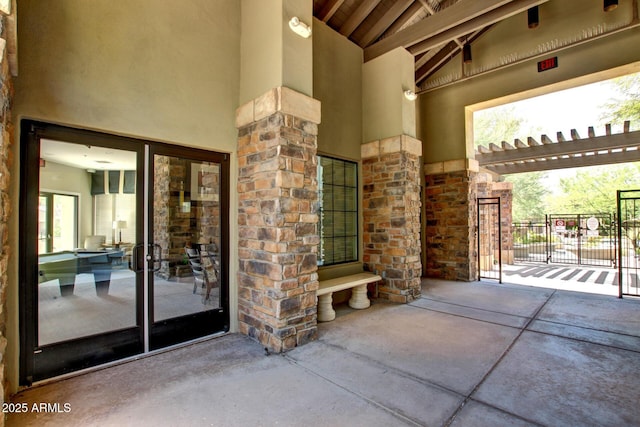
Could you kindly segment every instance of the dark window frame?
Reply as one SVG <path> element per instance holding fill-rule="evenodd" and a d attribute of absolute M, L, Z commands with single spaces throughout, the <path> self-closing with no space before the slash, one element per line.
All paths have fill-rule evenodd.
<path fill-rule="evenodd" d="M 346 160 L 318 154 L 318 189 L 319 199 L 318 204 L 320 245 L 318 255 L 318 266 L 329 266 L 359 261 L 359 195 L 358 162 Z M 342 220 L 342 230 L 335 225 Z"/>

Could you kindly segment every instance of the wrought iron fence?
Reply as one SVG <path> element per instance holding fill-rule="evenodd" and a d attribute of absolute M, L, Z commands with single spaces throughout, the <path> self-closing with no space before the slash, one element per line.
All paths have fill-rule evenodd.
<path fill-rule="evenodd" d="M 554 214 L 545 216 L 544 220 L 531 221 L 513 224 L 514 246 L 514 260 L 522 262 L 573 264 L 609 267 L 615 267 L 617 260 L 616 252 L 617 242 L 614 224 L 614 216 L 610 214 L 586 214 L 558 215 Z"/>
<path fill-rule="evenodd" d="M 617 232 L 620 237 L 618 244 L 619 274 L 619 294 L 621 298 L 623 295 L 640 296 L 640 190 L 617 191 L 617 201 L 618 217 L 620 220 L 617 224 Z"/>

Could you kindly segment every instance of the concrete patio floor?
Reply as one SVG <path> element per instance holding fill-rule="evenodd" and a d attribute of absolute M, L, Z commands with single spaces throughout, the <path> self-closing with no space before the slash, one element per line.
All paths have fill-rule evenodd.
<path fill-rule="evenodd" d="M 319 325 L 319 340 L 284 354 L 267 356 L 261 346 L 243 336 L 233 334 L 23 391 L 13 398 L 14 403 L 27 403 L 27 414 L 10 414 L 7 426 L 250 426 L 387 426 L 410 425 L 445 426 L 639 426 L 640 420 L 640 300 L 504 284 L 447 282 L 424 279 L 422 298 L 405 306 L 375 301 L 368 310 L 340 310 L 337 320 Z M 31 412 L 34 403 L 60 403 L 60 413 Z"/>

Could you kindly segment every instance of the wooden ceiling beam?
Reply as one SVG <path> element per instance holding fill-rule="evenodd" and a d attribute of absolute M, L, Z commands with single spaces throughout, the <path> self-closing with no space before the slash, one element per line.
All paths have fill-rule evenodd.
<path fill-rule="evenodd" d="M 416 70 L 415 75 L 416 85 L 420 85 L 422 81 L 432 74 L 445 64 L 450 57 L 455 55 L 461 49 L 455 41 L 450 41 L 423 65 Z"/>
<path fill-rule="evenodd" d="M 391 8 L 385 13 L 383 17 L 376 22 L 363 37 L 360 41 L 360 46 L 367 46 L 376 40 L 403 14 L 406 9 L 410 7 L 414 0 L 396 0 Z"/>
<path fill-rule="evenodd" d="M 364 0 L 359 6 L 349 17 L 344 23 L 339 30 L 340 34 L 349 37 L 357 28 L 369 15 L 378 5 L 382 0 Z"/>
<path fill-rule="evenodd" d="M 344 0 L 330 0 L 326 2 L 326 3 L 318 14 L 317 18 L 326 23 L 331 19 L 336 12 L 344 2 Z"/>
<path fill-rule="evenodd" d="M 422 8 L 420 4 L 412 1 L 411 7 L 410 5 L 399 18 L 386 30 L 389 34 L 393 34 L 399 31 L 403 26 L 417 15 L 422 12 Z"/>
<path fill-rule="evenodd" d="M 375 43 L 364 50 L 364 60 L 368 61 L 398 47 L 408 48 L 415 45 L 420 44 L 420 51 L 411 51 L 414 55 L 423 52 L 450 40 L 460 37 L 521 12 L 525 11 L 531 7 L 544 3 L 549 0 L 461 0 L 453 5 L 440 11 L 409 27 Z"/>

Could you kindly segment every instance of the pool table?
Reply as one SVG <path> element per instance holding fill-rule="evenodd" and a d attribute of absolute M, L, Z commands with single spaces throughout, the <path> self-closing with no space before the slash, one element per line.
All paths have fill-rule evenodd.
<path fill-rule="evenodd" d="M 121 260 L 125 253 L 121 250 L 104 250 L 102 251 L 63 251 L 44 254 L 40 254 L 38 262 L 39 266 L 39 283 L 51 280 L 58 279 L 60 288 L 61 296 L 73 295 L 76 274 L 93 273 L 97 296 L 107 295 L 110 283 L 112 269 L 122 269 Z"/>

